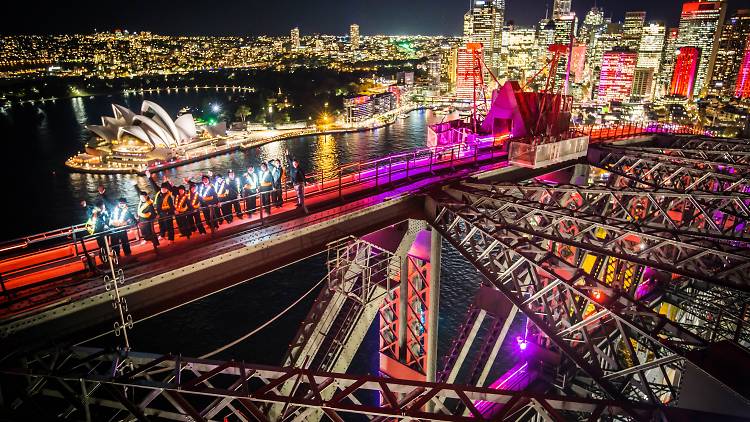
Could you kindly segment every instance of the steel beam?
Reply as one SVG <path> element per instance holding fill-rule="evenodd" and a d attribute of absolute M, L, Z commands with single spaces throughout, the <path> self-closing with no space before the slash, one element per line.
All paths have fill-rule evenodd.
<path fill-rule="evenodd" d="M 462 404 L 470 409 L 475 409 L 473 402 L 480 401 L 511 406 L 515 409 L 518 403 L 537 403 L 526 410 L 545 419 L 581 419 L 593 414 L 604 414 L 622 419 L 651 420 L 658 417 L 663 420 L 671 420 L 670 413 L 679 410 L 625 400 L 618 401 L 539 394 L 529 391 L 515 392 L 482 388 L 364 376 L 357 376 L 318 372 L 295 368 L 278 368 L 254 365 L 233 361 L 227 362 L 171 357 L 131 352 L 125 357 L 116 352 L 99 354 L 92 360 L 99 364 L 92 370 L 86 370 L 76 364 L 99 350 L 78 348 L 73 350 L 67 363 L 53 371 L 35 367 L 0 370 L 7 375 L 78 383 L 81 379 L 98 383 L 117 398 L 117 403 L 96 393 L 89 402 L 93 406 L 129 410 L 135 416 L 144 420 L 151 414 L 172 419 L 179 415 L 200 420 L 204 418 L 195 405 L 201 401 L 224 398 L 240 404 L 242 409 L 257 409 L 260 404 L 266 403 L 287 405 L 290 412 L 300 410 L 298 416 L 309 414 L 306 409 L 320 410 L 334 420 L 342 420 L 345 414 L 359 414 L 374 417 L 390 417 L 445 421 L 489 420 L 477 412 L 469 418 L 453 412 L 448 407 L 440 406 L 434 412 L 426 409 L 427 404 L 444 400 Z M 147 364 L 151 369 L 172 371 L 177 364 L 185 368 L 180 381 L 154 381 L 147 376 L 149 371 L 134 372 L 132 377 L 114 377 L 100 369 L 125 358 L 137 368 Z M 133 400 L 154 393 L 174 398 L 175 408 L 159 408 L 154 400 L 145 410 L 135 406 Z M 298 394 L 282 395 L 275 387 L 290 379 L 297 379 L 299 383 Z M 382 404 L 361 401 L 356 397 L 366 392 L 376 392 L 385 398 Z M 193 380 L 197 378 L 205 379 L 206 373 L 212 373 L 210 386 Z M 713 416 L 699 412 L 689 412 L 696 420 Z M 325 399 L 319 392 L 329 390 L 333 392 L 330 399 Z M 51 390 L 48 396 L 61 397 L 56 390 Z M 237 380 L 247 374 L 246 383 Z M 246 384 L 248 388 L 234 388 L 241 384 Z"/>

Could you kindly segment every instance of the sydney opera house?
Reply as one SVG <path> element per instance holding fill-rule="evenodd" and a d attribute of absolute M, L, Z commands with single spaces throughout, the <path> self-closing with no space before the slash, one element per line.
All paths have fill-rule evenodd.
<path fill-rule="evenodd" d="M 155 162 L 168 161 L 179 157 L 181 152 L 205 145 L 226 136 L 226 123 L 210 126 L 197 125 L 191 114 L 183 114 L 174 121 L 163 108 L 152 101 L 144 100 L 139 114 L 121 105 L 112 104 L 113 116 L 102 116 L 102 124 L 84 126 L 93 134 L 84 151 L 68 160 L 67 165 L 75 170 L 139 170 Z"/>

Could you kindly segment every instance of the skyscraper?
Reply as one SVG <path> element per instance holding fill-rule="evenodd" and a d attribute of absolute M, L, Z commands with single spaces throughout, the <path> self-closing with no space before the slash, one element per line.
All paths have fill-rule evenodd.
<path fill-rule="evenodd" d="M 712 78 L 721 32 L 724 23 L 727 5 L 725 1 L 690 1 L 683 4 L 676 48 L 691 47 L 699 48 L 700 56 L 693 94 L 703 94 L 706 90 L 708 83 Z"/>
<path fill-rule="evenodd" d="M 598 90 L 598 98 L 600 102 L 607 102 L 616 101 L 625 102 L 630 100 L 637 61 L 637 53 L 631 51 L 625 48 L 616 48 L 603 54 L 600 78 Z"/>
<path fill-rule="evenodd" d="M 471 32 L 469 41 L 473 43 L 481 43 L 483 48 L 485 65 L 491 69 L 495 74 L 504 73 L 501 68 L 502 36 L 503 32 L 505 5 L 505 0 L 474 0 L 471 12 Z M 468 19 L 465 17 L 465 25 Z M 465 26 L 465 36 L 467 31 L 468 32 Z"/>
<path fill-rule="evenodd" d="M 553 13 L 553 19 L 556 19 L 562 16 L 569 14 L 571 11 L 571 0 L 554 0 Z"/>
<path fill-rule="evenodd" d="M 357 50 L 359 49 L 360 41 L 360 36 L 359 25 L 357 24 L 352 24 L 350 27 L 350 31 L 349 36 L 351 49 L 353 50 Z"/>
<path fill-rule="evenodd" d="M 743 57 L 735 85 L 734 96 L 745 99 L 750 98 L 750 36 L 747 37 Z"/>
<path fill-rule="evenodd" d="M 457 99 L 464 100 L 473 100 L 475 95 L 474 87 L 475 79 L 475 72 L 476 64 L 474 60 L 474 52 L 476 51 L 482 56 L 484 47 L 477 43 L 469 43 L 469 44 L 459 47 L 457 55 L 456 68 L 456 75 L 455 90 Z"/>
<path fill-rule="evenodd" d="M 664 47 L 661 64 L 661 69 L 657 77 L 656 88 L 656 97 L 667 95 L 669 91 L 673 74 L 675 60 L 677 55 L 676 50 L 676 46 L 679 32 L 678 28 L 669 28 L 666 33 Z"/>
<path fill-rule="evenodd" d="M 670 87 L 670 95 L 678 96 L 687 98 L 691 98 L 695 92 L 696 87 L 697 75 L 700 69 L 701 53 L 700 49 L 695 47 L 683 47 L 678 50 L 675 61 L 673 75 Z"/>
<path fill-rule="evenodd" d="M 720 39 L 712 79 L 709 85 L 709 93 L 717 95 L 730 95 L 734 93 L 735 83 L 738 73 L 743 62 L 745 46 L 747 39 L 750 34 L 750 9 L 740 9 L 733 16 L 726 21 Z"/>
<path fill-rule="evenodd" d="M 296 27 L 291 29 L 290 38 L 291 42 L 291 46 L 294 51 L 296 51 L 300 49 L 300 34 L 299 29 L 300 28 Z"/>
<path fill-rule="evenodd" d="M 653 69 L 655 75 L 659 73 L 661 65 L 666 36 L 666 28 L 664 24 L 660 22 L 652 22 L 644 26 L 640 44 L 638 49 L 639 55 L 638 68 L 649 68 Z"/>
<path fill-rule="evenodd" d="M 623 26 L 623 46 L 632 49 L 633 51 L 637 51 L 641 43 L 641 39 L 645 24 L 646 12 L 644 11 L 629 11 L 625 13 L 625 18 Z"/>

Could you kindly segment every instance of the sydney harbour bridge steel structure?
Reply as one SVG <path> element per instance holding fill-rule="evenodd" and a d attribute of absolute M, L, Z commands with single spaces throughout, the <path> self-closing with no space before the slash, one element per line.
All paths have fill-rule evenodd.
<path fill-rule="evenodd" d="M 748 409 L 747 380 L 738 380 L 718 363 L 725 359 L 741 373 L 750 343 L 750 165 L 750 141 L 678 137 L 645 146 L 601 145 L 590 148 L 588 163 L 579 163 L 575 178 L 551 183 L 540 178 L 514 183 L 463 181 L 429 192 L 425 199 L 429 224 L 481 273 L 487 286 L 497 290 L 527 319 L 524 351 L 538 355 L 535 369 L 544 387 L 510 390 L 452 384 L 440 378 L 433 382 L 335 374 L 308 368 L 269 368 L 238 361 L 222 361 L 77 348 L 63 352 L 43 353 L 28 359 L 23 367 L 4 371 L 30 379 L 27 397 L 43 391 L 68 403 L 63 414 L 86 420 L 94 405 L 120 410 L 124 419 L 212 420 L 227 410 L 238 420 L 269 420 L 269 407 L 276 406 L 275 420 L 304 420 L 316 412 L 333 421 L 346 420 L 355 413 L 376 420 L 404 419 L 409 420 L 714 420 L 716 408 L 699 408 L 690 403 L 703 391 L 715 389 L 740 409 Z M 721 415 L 722 420 L 742 420 L 742 411 Z M 368 394 L 380 396 L 376 404 L 362 398 Z M 491 414 L 482 410 L 488 402 L 496 407 Z"/>

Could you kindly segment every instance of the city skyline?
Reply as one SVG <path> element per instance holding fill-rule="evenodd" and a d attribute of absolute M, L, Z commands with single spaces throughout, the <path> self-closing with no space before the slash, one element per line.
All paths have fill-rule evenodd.
<path fill-rule="evenodd" d="M 56 2 L 44 1 L 38 6 L 49 13 L 18 15 L 0 30 L 3 35 L 26 34 L 90 33 L 96 31 L 128 30 L 132 32 L 147 31 L 168 35 L 288 35 L 290 28 L 299 27 L 301 34 L 347 34 L 350 23 L 360 24 L 362 34 L 407 35 L 461 35 L 463 22 L 460 17 L 470 6 L 469 1 L 441 0 L 432 1 L 420 0 L 405 3 L 392 0 L 381 0 L 376 7 L 325 0 L 313 3 L 301 2 L 292 6 L 288 3 L 283 6 L 267 2 L 251 4 L 212 3 L 211 8 L 201 4 L 176 9 L 170 5 L 149 4 L 139 8 L 140 0 L 135 0 L 126 8 L 96 4 L 82 14 L 81 9 L 71 10 Z M 595 3 L 616 21 L 622 21 L 626 11 L 643 10 L 647 12 L 647 20 L 663 20 L 670 26 L 678 24 L 682 1 L 654 2 L 643 0 L 634 0 L 625 4 L 612 0 L 574 0 L 571 8 L 581 18 Z M 511 0 L 506 2 L 505 20 L 526 26 L 533 25 L 548 12 L 552 16 L 554 0 L 532 0 L 528 2 Z M 750 0 L 731 0 L 729 4 L 729 12 L 742 8 L 750 8 Z M 172 19 L 162 18 L 171 13 Z M 141 13 L 152 9 L 155 13 Z M 398 16 L 409 16 L 408 20 Z"/>

